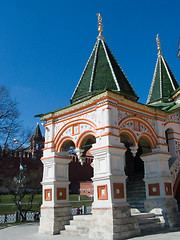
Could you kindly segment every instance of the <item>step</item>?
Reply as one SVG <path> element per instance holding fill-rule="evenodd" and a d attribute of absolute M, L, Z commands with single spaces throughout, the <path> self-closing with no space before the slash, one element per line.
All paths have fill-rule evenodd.
<path fill-rule="evenodd" d="M 143 186 L 144 187 L 145 186 L 145 182 L 143 181 L 129 181 L 131 182 L 126 182 L 126 185 L 129 186 Z"/>
<path fill-rule="evenodd" d="M 76 235 L 77 236 L 88 236 L 90 222 L 91 220 L 91 214 L 88 215 L 77 215 L 73 216 L 73 220 L 70 220 L 70 225 L 65 225 L 65 230 L 62 230 L 60 233 L 63 235 L 69 236 L 68 235 L 72 236 Z"/>
<path fill-rule="evenodd" d="M 85 215 L 75 215 L 73 216 L 73 220 L 77 220 L 86 221 L 90 221 L 92 216 L 92 214 L 87 214 Z"/>
<path fill-rule="evenodd" d="M 144 203 L 145 198 L 141 199 L 142 198 L 138 199 L 140 198 L 132 198 L 134 197 L 130 198 L 128 196 L 127 201 L 132 202 L 145 204 Z"/>
<path fill-rule="evenodd" d="M 139 218 L 138 220 L 139 224 L 143 225 L 148 224 L 152 224 L 155 223 L 153 224 L 158 223 L 160 222 L 160 219 L 155 217 L 153 218 Z"/>
<path fill-rule="evenodd" d="M 159 231 L 163 229 L 164 227 L 164 223 L 158 222 L 159 223 L 146 224 L 140 225 L 140 229 L 142 233 L 146 233 L 154 231 Z"/>
<path fill-rule="evenodd" d="M 68 231 L 79 231 L 85 233 L 83 232 L 87 233 L 89 230 L 89 226 L 85 224 L 85 226 L 83 222 L 82 221 L 80 226 L 79 224 L 78 226 L 74 224 L 75 225 L 65 225 L 65 230 Z"/>
<path fill-rule="evenodd" d="M 152 213 L 134 213 L 136 212 L 132 213 L 131 215 L 136 217 L 138 222 L 139 222 L 140 229 L 142 233 L 155 231 L 159 231 L 164 227 L 164 223 L 161 223 L 159 218 L 154 215 L 156 214 Z"/>
<path fill-rule="evenodd" d="M 82 236 L 87 237 L 88 235 L 88 233 L 85 233 L 77 231 L 71 231 L 63 230 L 59 232 L 61 233 L 60 234 L 63 236 Z"/>
<path fill-rule="evenodd" d="M 136 213 L 131 216 L 136 216 L 138 218 L 151 218 L 155 217 L 155 214 L 153 213 L 144 213 L 136 214 Z"/>

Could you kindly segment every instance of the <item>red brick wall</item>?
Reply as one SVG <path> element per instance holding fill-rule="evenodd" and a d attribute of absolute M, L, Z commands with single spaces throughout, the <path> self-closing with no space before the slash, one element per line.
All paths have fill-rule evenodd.
<path fill-rule="evenodd" d="M 94 194 L 93 189 L 93 185 L 91 181 L 87 181 L 89 182 L 80 182 L 80 194 L 83 195 L 87 195 L 88 197 L 92 197 Z"/>

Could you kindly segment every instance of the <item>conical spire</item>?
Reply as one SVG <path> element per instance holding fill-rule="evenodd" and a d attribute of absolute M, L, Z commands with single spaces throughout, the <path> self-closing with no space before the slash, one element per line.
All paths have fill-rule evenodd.
<path fill-rule="evenodd" d="M 151 86 L 147 102 L 147 104 L 155 103 L 160 102 L 166 102 L 168 99 L 179 86 L 179 85 L 171 70 L 164 57 L 161 51 L 159 36 L 158 34 L 156 40 L 157 41 L 158 53 L 158 55 L 155 70 Z"/>
<path fill-rule="evenodd" d="M 92 52 L 83 72 L 81 77 L 71 99 L 71 103 L 83 100 L 87 98 L 100 93 L 104 91 L 108 90 L 119 93 L 125 97 L 129 98 L 134 101 L 137 101 L 138 98 L 134 90 L 117 61 L 108 47 L 104 40 L 105 39 L 102 33 L 103 29 L 102 28 L 102 19 L 100 14 L 98 14 L 98 28 L 99 34 L 97 38 L 97 41 Z"/>
<path fill-rule="evenodd" d="M 41 138 L 42 138 L 42 135 L 39 125 L 38 121 L 34 132 L 32 136 L 32 138 L 36 139 Z"/>

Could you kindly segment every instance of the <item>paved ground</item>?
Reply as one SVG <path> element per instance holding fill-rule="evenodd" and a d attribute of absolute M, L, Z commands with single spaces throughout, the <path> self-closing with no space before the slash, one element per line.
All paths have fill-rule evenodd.
<path fill-rule="evenodd" d="M 72 236 L 64 237 L 66 236 L 57 235 L 51 236 L 43 234 L 39 234 L 38 231 L 38 223 L 30 223 L 26 224 L 10 227 L 5 228 L 0 230 L 0 239 L 3 240 L 52 240 L 87 240 L 87 238 L 86 237 Z M 169 231 L 165 231 L 162 233 L 155 234 L 151 235 L 138 237 L 132 238 L 132 240 L 180 240 L 180 228 Z"/>

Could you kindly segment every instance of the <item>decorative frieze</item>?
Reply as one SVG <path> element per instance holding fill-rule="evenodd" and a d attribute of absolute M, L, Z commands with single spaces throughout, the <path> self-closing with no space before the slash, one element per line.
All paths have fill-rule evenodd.
<path fill-rule="evenodd" d="M 156 121 L 154 120 L 149 118 L 143 117 L 144 120 L 148 122 L 151 126 L 151 128 L 152 126 L 155 131 L 157 130 L 156 124 Z"/>
<path fill-rule="evenodd" d="M 133 115 L 127 112 L 124 112 L 120 110 L 118 110 L 118 122 L 119 122 L 124 119 L 130 116 L 131 116 Z"/>
<path fill-rule="evenodd" d="M 180 112 L 177 112 L 167 117 L 165 121 L 166 123 L 171 122 L 178 122 L 176 123 L 180 122 Z"/>

